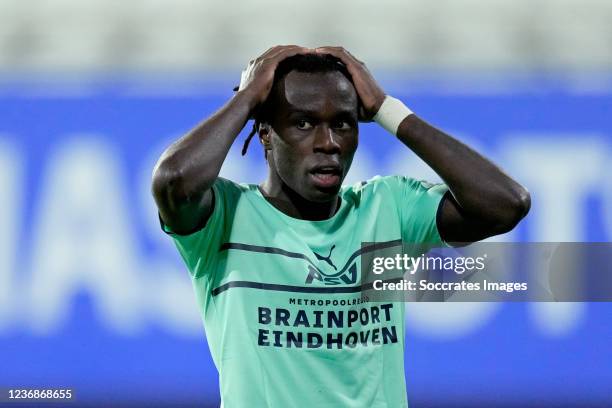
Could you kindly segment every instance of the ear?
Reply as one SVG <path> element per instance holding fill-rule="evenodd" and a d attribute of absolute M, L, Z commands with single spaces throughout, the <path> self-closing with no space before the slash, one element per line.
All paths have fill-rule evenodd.
<path fill-rule="evenodd" d="M 270 139 L 272 130 L 270 125 L 266 123 L 261 123 L 258 130 L 259 132 L 259 137 L 260 141 L 264 148 L 264 150 L 270 150 Z"/>

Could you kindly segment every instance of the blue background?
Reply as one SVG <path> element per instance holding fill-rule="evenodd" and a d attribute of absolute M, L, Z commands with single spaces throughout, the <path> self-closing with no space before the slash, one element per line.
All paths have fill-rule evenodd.
<path fill-rule="evenodd" d="M 119 83 L 98 83 L 77 89 L 27 84 L 4 87 L 0 93 L 0 142 L 17 152 L 22 171 L 16 183 L 23 188 L 19 197 L 3 194 L 2 203 L 17 203 L 17 235 L 5 237 L 0 243 L 17 242 L 15 261 L 4 273 L 11 285 L 3 304 L 11 311 L 0 319 L 0 386 L 72 387 L 80 402 L 95 404 L 189 404 L 218 406 L 218 375 L 209 354 L 203 329 L 199 320 L 184 331 L 164 323 L 153 313 L 141 313 L 141 329 L 129 335 L 111 327 L 90 286 L 76 286 L 65 300 L 68 310 L 47 331 L 38 332 L 29 320 L 39 311 L 30 309 L 29 288 L 34 278 L 32 257 L 40 224 L 49 216 L 44 210 L 44 197 L 55 194 L 47 178 L 60 152 L 85 140 L 112 151 L 116 173 L 108 173 L 119 187 L 118 199 L 128 221 L 115 235 L 129 236 L 135 252 L 136 284 L 157 280 L 155 270 L 147 270 L 146 265 L 164 262 L 175 278 L 189 286 L 189 277 L 170 241 L 159 230 L 152 200 L 143 184 L 164 147 L 220 106 L 230 95 L 231 83 L 195 84 L 185 92 L 166 92 Z M 511 240 L 611 241 L 612 187 L 610 159 L 612 155 L 612 90 L 579 91 L 563 82 L 536 79 L 499 87 L 449 89 L 437 82 L 389 82 L 388 92 L 402 98 L 419 115 L 467 142 L 475 142 L 484 154 L 491 156 L 530 189 L 535 207 Z M 541 321 L 534 304 L 498 304 L 469 324 L 427 323 L 429 308 L 408 322 L 406 357 L 407 387 L 411 406 L 551 406 L 585 405 L 612 406 L 612 304 L 566 305 L 577 317 L 556 331 Z M 563 218 L 545 232 L 537 221 L 548 209 L 538 207 L 538 199 L 547 193 L 529 184 L 529 175 L 544 171 L 549 160 L 575 146 L 594 144 L 603 157 L 596 188 L 586 188 L 578 199 L 579 205 L 569 218 L 578 226 L 573 236 L 556 235 L 555 228 L 569 221 Z M 354 165 L 370 176 L 397 170 L 397 152 L 405 148 L 376 125 L 362 125 L 359 149 L 367 160 L 356 157 Z M 233 148 L 228 175 L 244 173 L 245 181 L 258 181 L 265 171 L 260 148 L 254 139 L 247 158 L 239 158 Z M 512 160 L 522 146 L 542 154 L 542 162 L 532 161 L 527 168 Z M 580 154 L 574 162 L 565 163 L 576 173 L 594 164 L 582 163 Z M 418 163 L 417 157 L 406 149 L 406 162 Z M 243 131 L 234 147 L 240 147 L 247 131 Z M 85 237 L 90 233 L 85 225 L 80 233 Z M 103 206 L 107 197 L 101 196 L 99 206 Z"/>

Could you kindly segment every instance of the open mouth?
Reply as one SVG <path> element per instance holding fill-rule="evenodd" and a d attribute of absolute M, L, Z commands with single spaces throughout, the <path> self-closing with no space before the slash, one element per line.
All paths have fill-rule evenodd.
<path fill-rule="evenodd" d="M 341 171 L 340 166 L 330 165 L 328 166 L 318 166 L 312 169 L 310 173 L 314 183 L 317 187 L 324 188 L 324 189 L 334 187 L 340 184 L 341 176 Z"/>

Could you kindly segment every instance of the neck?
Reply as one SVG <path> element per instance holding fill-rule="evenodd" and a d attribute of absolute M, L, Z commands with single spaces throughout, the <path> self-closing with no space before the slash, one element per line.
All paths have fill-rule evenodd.
<path fill-rule="evenodd" d="M 328 202 L 314 202 L 305 199 L 298 194 L 281 181 L 278 183 L 271 182 L 270 176 L 265 182 L 260 185 L 260 190 L 265 198 L 276 208 L 280 211 L 291 217 L 305 220 L 318 221 L 331 218 L 339 208 L 340 198 L 337 196 L 332 200 Z"/>

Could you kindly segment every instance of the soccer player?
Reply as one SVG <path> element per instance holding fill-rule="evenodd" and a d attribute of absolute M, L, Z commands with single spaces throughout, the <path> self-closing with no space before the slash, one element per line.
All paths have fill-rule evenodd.
<path fill-rule="evenodd" d="M 527 213 L 531 204 L 528 191 L 474 150 L 425 122 L 396 99 L 386 95 L 365 66 L 342 47 L 305 48 L 298 46 L 274 46 L 248 64 L 237 92 L 222 108 L 174 143 L 162 155 L 154 170 L 152 188 L 164 230 L 172 237 L 190 272 L 214 362 L 219 372 L 223 407 L 407 407 L 404 371 L 404 306 L 397 302 L 368 302 L 361 293 L 358 277 L 363 241 L 394 245 L 400 242 L 443 244 L 447 242 L 471 242 L 512 230 Z M 437 172 L 445 184 L 432 185 L 403 176 L 377 177 L 357 185 L 341 187 L 358 145 L 358 123 L 373 120 L 382 125 Z M 228 150 L 250 117 L 256 122 L 246 144 L 256 132 L 263 148 L 268 167 L 268 177 L 260 184 L 243 184 L 217 177 Z"/>

